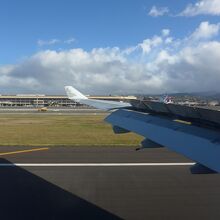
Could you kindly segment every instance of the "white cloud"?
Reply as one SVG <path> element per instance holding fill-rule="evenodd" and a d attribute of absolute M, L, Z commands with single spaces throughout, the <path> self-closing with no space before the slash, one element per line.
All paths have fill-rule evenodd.
<path fill-rule="evenodd" d="M 168 44 L 172 43 L 173 42 L 173 38 L 171 37 L 169 37 L 165 39 L 165 43 Z"/>
<path fill-rule="evenodd" d="M 220 57 L 220 42 L 216 40 L 209 40 L 218 34 L 217 28 L 218 24 L 212 24 L 204 22 L 187 38 L 177 40 L 166 31 L 161 31 L 161 35 L 146 39 L 142 42 L 129 48 L 123 49 L 118 47 L 108 48 L 95 48 L 90 51 L 87 51 L 81 48 L 62 51 L 46 50 L 37 53 L 15 65 L 0 66 L 0 79 L 1 93 L 23 93 L 27 92 L 32 93 L 64 94 L 64 85 L 73 85 L 87 94 L 106 94 L 147 93 L 180 92 L 184 92 L 208 90 L 215 90 L 220 91 L 220 67 L 219 63 Z"/>
<path fill-rule="evenodd" d="M 75 38 L 70 38 L 66 40 L 63 42 L 66 44 L 71 44 L 75 42 L 76 41 Z"/>
<path fill-rule="evenodd" d="M 168 29 L 163 29 L 162 32 L 163 37 L 164 36 L 168 36 L 170 34 L 170 30 Z"/>
<path fill-rule="evenodd" d="M 205 15 L 220 15 L 220 1 L 218 0 L 201 0 L 199 1 L 198 1 L 194 4 L 190 4 L 179 14 L 182 16 L 188 16 Z"/>
<path fill-rule="evenodd" d="M 142 50 L 143 54 L 147 54 L 151 52 L 152 49 L 156 47 L 162 43 L 162 38 L 158 36 L 155 36 L 151 39 L 146 39 L 141 43 L 138 45 Z"/>
<path fill-rule="evenodd" d="M 51 45 L 56 44 L 60 42 L 60 40 L 56 39 L 51 39 L 47 41 L 45 40 L 38 40 L 37 42 L 38 46 L 40 46 Z"/>
<path fill-rule="evenodd" d="M 45 40 L 38 40 L 37 42 L 38 46 L 42 47 L 44 46 L 48 46 L 58 44 L 71 44 L 75 42 L 77 40 L 74 38 L 70 38 L 66 40 L 61 40 L 54 38 L 55 39 Z"/>
<path fill-rule="evenodd" d="M 170 10 L 166 7 L 159 7 L 153 6 L 149 12 L 148 15 L 154 17 L 162 16 L 168 13 L 169 11 Z"/>
<path fill-rule="evenodd" d="M 191 36 L 191 38 L 196 39 L 194 40 L 205 39 L 209 39 L 214 37 L 218 35 L 220 28 L 220 24 L 210 24 L 207 20 L 206 22 L 202 22 L 199 26 L 194 32 Z"/>

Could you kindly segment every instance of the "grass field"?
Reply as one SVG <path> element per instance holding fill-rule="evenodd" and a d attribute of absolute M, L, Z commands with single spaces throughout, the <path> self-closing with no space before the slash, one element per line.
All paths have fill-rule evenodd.
<path fill-rule="evenodd" d="M 17 145 L 22 146 L 53 146 L 67 145 L 71 146 L 105 145 L 123 145 L 127 146 L 132 145 L 138 145 L 142 138 L 132 133 L 127 134 L 115 135 L 112 130 L 111 126 L 103 121 L 105 116 L 95 115 L 88 116 L 60 115 L 27 114 L 26 115 L 20 114 L 0 114 L 0 146 L 4 146 L 9 145 L 13 146 Z"/>

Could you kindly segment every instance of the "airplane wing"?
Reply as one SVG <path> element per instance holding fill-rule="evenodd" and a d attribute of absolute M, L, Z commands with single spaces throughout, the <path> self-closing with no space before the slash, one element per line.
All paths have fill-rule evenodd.
<path fill-rule="evenodd" d="M 121 103 L 96 100 L 90 100 L 76 90 L 71 87 L 65 87 L 69 98 L 84 104 L 103 109 L 117 109 L 104 119 L 113 126 L 113 131 L 117 134 L 130 132 L 134 132 L 146 138 L 141 142 L 142 148 L 162 147 L 166 147 L 171 150 L 181 154 L 196 162 L 196 163 L 191 169 L 191 173 L 211 173 L 220 172 L 220 112 L 211 112 L 204 109 L 198 109 L 191 107 L 155 102 L 135 101 L 131 103 L 133 108 L 125 103 Z"/>
<path fill-rule="evenodd" d="M 198 163 L 190 169 L 192 173 L 209 173 L 215 171 L 220 173 L 220 144 L 219 131 L 212 129 L 207 128 L 194 125 L 188 122 L 183 121 L 168 117 L 153 115 L 146 113 L 129 110 L 123 109 L 125 110 L 118 110 L 110 114 L 105 120 L 110 123 L 114 126 L 130 131 L 134 132 L 146 138 L 142 143 L 142 148 L 150 148 L 153 146 L 148 144 L 149 140 L 154 143 L 157 143 L 159 147 L 163 146 L 167 148 L 183 155 Z"/>
<path fill-rule="evenodd" d="M 67 95 L 69 99 L 73 100 L 82 104 L 85 104 L 99 109 L 106 110 L 110 110 L 122 108 L 127 107 L 131 107 L 131 104 L 129 103 L 124 102 L 108 101 L 102 100 L 90 99 L 85 96 L 77 90 L 71 86 L 65 86 L 65 88 Z"/>

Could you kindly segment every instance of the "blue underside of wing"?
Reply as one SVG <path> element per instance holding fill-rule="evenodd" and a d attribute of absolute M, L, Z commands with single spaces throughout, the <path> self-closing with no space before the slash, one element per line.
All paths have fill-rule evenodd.
<path fill-rule="evenodd" d="M 166 147 L 191 159 L 215 171 L 220 172 L 220 136 L 218 131 L 206 128 L 203 128 L 192 125 L 180 123 L 175 121 L 171 118 L 151 115 L 149 114 L 133 111 L 124 109 L 120 109 L 110 114 L 105 120 L 115 126 L 134 132 L 155 142 Z"/>

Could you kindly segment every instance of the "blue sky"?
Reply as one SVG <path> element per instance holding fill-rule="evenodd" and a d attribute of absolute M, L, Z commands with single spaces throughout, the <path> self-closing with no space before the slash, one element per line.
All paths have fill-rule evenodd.
<path fill-rule="evenodd" d="M 111 47 L 118 46 L 124 48 L 136 44 L 142 40 L 158 33 L 164 28 L 170 28 L 176 37 L 181 38 L 193 31 L 200 22 L 208 18 L 201 16 L 192 18 L 184 17 L 179 17 L 163 16 L 155 18 L 147 15 L 151 8 L 155 4 L 159 7 L 169 7 L 173 14 L 178 14 L 189 3 L 194 1 L 184 0 L 179 1 L 173 0 L 165 1 L 143 0 L 62 0 L 0 0 L 0 25 L 1 29 L 0 44 L 0 63 L 2 64 L 15 62 L 38 51 L 46 48 L 59 50 L 74 47 L 84 48 L 86 50 L 99 47 Z M 64 41 L 74 37 L 75 42 L 71 44 L 67 45 L 59 43 L 53 45 L 41 47 L 37 44 L 38 39 L 48 41 L 52 39 L 57 39 Z M 209 21 L 216 22 L 220 17 L 208 17 Z"/>
<path fill-rule="evenodd" d="M 123 68 L 130 68 L 131 66 L 123 66 L 125 61 L 129 61 L 133 65 L 143 65 L 144 61 L 152 67 L 152 60 L 154 60 L 154 70 L 158 68 L 155 63 L 161 51 L 171 52 L 174 57 L 174 50 L 179 56 L 185 48 L 175 45 L 179 44 L 197 48 L 202 43 L 219 42 L 218 26 L 220 17 L 220 5 L 218 0 L 180 0 L 182 1 L 171 0 L 83 0 L 0 0 L 0 25 L 1 29 L 0 42 L 0 73 L 7 82 L 3 87 L 5 92 L 9 91 L 8 87 L 18 80 L 26 79 L 30 84 L 30 88 L 26 87 L 27 91 L 37 90 L 40 89 L 47 92 L 56 93 L 55 90 L 37 86 L 41 84 L 41 79 L 37 78 L 36 69 L 33 73 L 24 67 L 28 66 L 32 70 L 37 66 L 48 76 L 57 78 L 57 75 L 65 74 L 59 70 L 52 76 L 48 72 L 49 67 L 42 70 L 42 64 L 40 56 L 45 56 L 46 53 L 50 57 L 53 52 L 60 57 L 63 52 L 67 57 L 74 54 L 74 59 L 78 59 L 83 53 L 94 58 L 97 51 L 100 57 L 100 49 L 104 49 L 104 56 L 114 53 L 114 59 L 108 62 L 121 62 L 123 65 L 115 71 L 121 76 Z M 154 50 L 150 47 L 150 53 L 146 53 L 146 41 L 145 46 L 146 57 L 136 55 L 139 53 L 143 54 L 137 48 L 142 49 L 143 42 L 147 39 L 147 45 L 150 41 L 151 46 L 155 36 L 162 38 L 163 44 L 159 38 Z M 73 85 L 75 80 L 78 79 L 80 73 L 88 75 L 89 70 L 78 70 L 75 64 L 69 63 L 69 74 L 72 74 Z M 200 26 L 204 22 L 208 22 L 203 27 L 208 30 L 207 37 L 196 37 L 197 40 L 191 36 Z M 129 92 L 110 86 L 109 82 L 104 82 L 108 89 L 105 91 L 100 88 L 98 92 L 108 93 L 112 88 L 119 92 Z M 97 76 L 101 70 L 100 69 L 91 73 L 101 86 L 101 80 L 104 75 Z M 76 83 L 82 83 L 81 88 L 93 93 L 92 86 L 96 86 L 96 83 L 90 83 L 89 88 L 91 89 L 86 90 L 82 80 Z M 149 79 L 154 78 L 156 73 L 152 73 L 153 70 L 148 67 L 144 71 L 150 74 Z M 133 48 L 134 53 L 127 56 L 123 55 L 128 48 Z M 160 82 L 153 91 L 164 92 L 158 87 L 164 84 Z M 26 91 L 21 85 L 12 91 Z M 141 92 L 135 86 L 131 86 L 131 92 Z M 161 36 L 164 29 L 169 30 L 167 36 Z M 165 42 L 172 40 L 173 45 L 168 47 Z M 100 60 L 98 66 L 106 64 L 106 61 Z M 72 50 L 77 48 L 81 50 L 82 54 Z M 122 78 L 128 80 L 129 75 L 123 75 Z M 60 60 L 56 63 L 62 70 Z M 173 88 L 169 90 L 177 92 L 178 88 Z M 113 51 L 116 46 L 120 52 Z M 187 86 L 179 90 L 180 91 L 186 90 Z M 30 82 L 35 81 L 34 87 Z M 210 85 L 207 85 L 205 89 L 209 89 Z M 160 73 L 166 70 L 159 69 Z M 65 58 L 64 63 L 70 58 Z M 115 69 L 117 65 L 110 67 Z M 68 82 L 72 78 L 68 76 Z M 37 64 L 35 59 L 39 59 Z M 136 77 L 136 81 L 141 79 Z M 189 90 L 194 90 L 191 86 Z M 169 36 L 170 39 L 164 39 Z M 91 68 L 97 69 L 97 66 Z M 139 58 L 140 62 L 136 62 Z"/>

